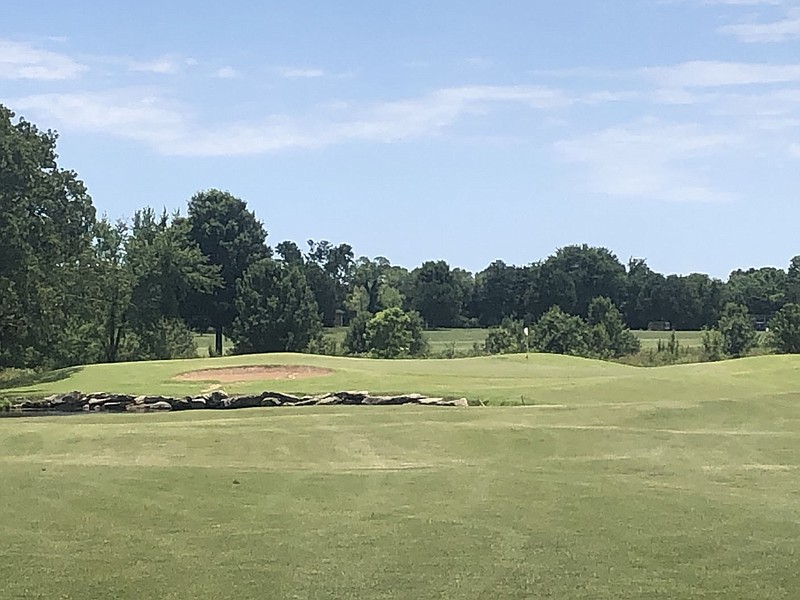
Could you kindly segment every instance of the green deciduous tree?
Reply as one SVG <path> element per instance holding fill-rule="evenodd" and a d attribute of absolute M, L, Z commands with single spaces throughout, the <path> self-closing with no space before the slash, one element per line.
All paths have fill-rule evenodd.
<path fill-rule="evenodd" d="M 587 337 L 588 333 L 585 322 L 579 317 L 567 314 L 559 306 L 553 306 L 541 316 L 534 326 L 531 337 L 531 348 L 540 352 L 581 356 L 587 355 L 588 351 Z"/>
<path fill-rule="evenodd" d="M 319 242 L 308 240 L 309 251 L 306 256 L 306 276 L 315 296 L 324 326 L 332 326 L 341 324 L 347 311 L 345 304 L 349 291 L 350 282 L 354 265 L 354 256 L 352 248 L 349 244 L 341 244 L 335 245 L 325 239 Z"/>
<path fill-rule="evenodd" d="M 427 349 L 427 343 L 423 333 L 423 324 L 419 314 L 412 312 L 408 313 L 399 308 L 388 308 L 371 317 L 366 323 L 365 336 L 366 346 L 370 354 L 378 358 L 396 358 L 404 356 L 418 356 L 425 353 Z"/>
<path fill-rule="evenodd" d="M 523 305 L 527 286 L 526 269 L 508 265 L 499 260 L 492 263 L 485 269 L 475 275 L 475 311 L 481 325 L 490 327 L 497 326 L 506 318 L 519 318 L 524 316 L 525 310 Z"/>
<path fill-rule="evenodd" d="M 355 315 L 351 320 L 346 333 L 343 345 L 344 349 L 347 354 L 356 355 L 366 354 L 369 350 L 367 335 L 367 324 L 373 315 L 363 310 Z"/>
<path fill-rule="evenodd" d="M 751 315 L 772 316 L 786 302 L 787 282 L 787 273 L 781 269 L 770 267 L 757 268 L 759 269 L 735 270 L 730 275 L 726 287 L 726 299 L 730 302 L 745 305 Z"/>
<path fill-rule="evenodd" d="M 269 259 L 262 259 L 247 268 L 238 282 L 235 300 L 236 317 L 231 333 L 236 353 L 279 352 L 300 352 L 306 350 L 310 343 L 321 334 L 321 324 L 315 299 L 302 270 L 296 266 L 291 266 Z"/>
<path fill-rule="evenodd" d="M 640 343 L 638 339 L 626 326 L 620 312 L 610 299 L 603 297 L 599 297 L 592 300 L 589 306 L 587 322 L 589 329 L 588 342 L 588 348 L 591 354 L 603 358 L 616 358 L 637 353 L 640 349 Z"/>
<path fill-rule="evenodd" d="M 194 293 L 183 306 L 183 316 L 194 326 L 203 328 L 212 327 L 215 332 L 215 349 L 218 354 L 222 353 L 223 332 L 229 331 L 237 314 L 235 305 L 236 283 L 250 265 L 270 256 L 271 252 L 266 243 L 266 231 L 253 212 L 249 211 L 245 202 L 227 192 L 212 189 L 196 193 L 188 203 L 189 236 L 199 247 L 211 264 L 219 267 L 222 285 L 210 293 Z"/>
<path fill-rule="evenodd" d="M 774 348 L 776 352 L 784 354 L 800 354 L 800 304 L 790 303 L 782 307 L 769 322 L 769 344 Z"/>
<path fill-rule="evenodd" d="M 522 321 L 506 317 L 497 328 L 491 330 L 487 336 L 484 343 L 484 350 L 490 354 L 504 354 L 525 352 L 527 350 L 526 337 L 524 331 L 524 324 Z"/>
<path fill-rule="evenodd" d="M 82 353 L 85 346 L 76 327 L 83 321 L 89 306 L 82 285 L 81 275 L 91 261 L 90 244 L 95 212 L 85 186 L 74 172 L 58 168 L 56 150 L 57 135 L 51 131 L 42 132 L 34 125 L 22 119 L 14 122 L 15 114 L 0 104 L 0 269 L 0 366 L 58 366 L 83 362 L 86 357 Z"/>
<path fill-rule="evenodd" d="M 428 327 L 451 327 L 460 325 L 461 310 L 464 302 L 464 289 L 446 261 L 425 261 L 421 266 L 413 270 L 410 276 L 408 291 L 408 300 L 412 308 L 421 315 Z"/>
<path fill-rule="evenodd" d="M 717 325 L 717 330 L 721 333 L 723 340 L 723 347 L 725 354 L 736 357 L 742 356 L 755 346 L 757 341 L 757 335 L 752 323 L 752 320 L 746 306 L 740 304 L 726 303 Z"/>
<path fill-rule="evenodd" d="M 111 362 L 122 360 L 163 359 L 195 356 L 196 351 L 192 334 L 180 316 L 180 308 L 191 294 L 210 293 L 219 283 L 219 268 L 208 264 L 208 260 L 189 237 L 188 222 L 176 215 L 171 216 L 164 212 L 158 217 L 152 209 L 146 208 L 135 213 L 131 227 L 122 222 L 112 224 L 103 218 L 95 225 L 94 252 L 95 263 L 87 278 L 94 287 L 95 318 L 102 342 L 102 361 Z"/>
<path fill-rule="evenodd" d="M 531 300 L 533 316 L 537 316 L 553 305 L 558 305 L 565 313 L 587 317 L 589 303 L 594 297 L 603 296 L 610 298 L 617 306 L 625 300 L 627 284 L 625 268 L 613 253 L 604 248 L 592 247 L 584 244 L 563 247 L 539 265 L 535 286 L 535 292 Z"/>

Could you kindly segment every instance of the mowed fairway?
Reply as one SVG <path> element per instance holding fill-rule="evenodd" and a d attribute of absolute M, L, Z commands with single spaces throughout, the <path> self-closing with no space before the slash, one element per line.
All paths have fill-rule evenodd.
<path fill-rule="evenodd" d="M 795 598 L 800 588 L 800 358 L 762 357 L 721 363 L 648 369 L 555 356 L 500 357 L 442 361 L 379 361 L 276 355 L 192 361 L 86 367 L 67 379 L 34 387 L 38 393 L 69 389 L 192 393 L 211 384 L 172 381 L 177 372 L 229 364 L 305 364 L 335 369 L 333 375 L 305 380 L 225 385 L 227 391 L 262 389 L 317 391 L 349 388 L 463 395 L 492 404 L 525 402 L 526 406 L 451 408 L 397 407 L 313 407 L 134 415 L 84 415 L 0 420 L 0 598 L 593 598 Z"/>

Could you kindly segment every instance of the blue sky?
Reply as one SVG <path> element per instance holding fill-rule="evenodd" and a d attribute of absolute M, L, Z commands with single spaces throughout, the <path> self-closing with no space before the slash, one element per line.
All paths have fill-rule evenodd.
<path fill-rule="evenodd" d="M 475 271 L 498 259 L 520 265 L 542 259 L 562 245 L 582 242 L 610 247 L 622 260 L 641 256 L 661 272 L 705 272 L 724 278 L 732 268 L 771 265 L 784 267 L 800 249 L 797 228 L 800 205 L 800 0 L 589 0 L 342 2 L 152 2 L 72 2 L 44 0 L 7 5 L 0 26 L 0 102 L 44 128 L 58 129 L 60 165 L 76 170 L 89 188 L 98 210 L 116 219 L 144 206 L 182 208 L 195 191 L 216 186 L 245 199 L 267 226 L 270 241 L 320 239 L 350 243 L 358 255 L 382 255 L 408 268 L 434 258 Z"/>

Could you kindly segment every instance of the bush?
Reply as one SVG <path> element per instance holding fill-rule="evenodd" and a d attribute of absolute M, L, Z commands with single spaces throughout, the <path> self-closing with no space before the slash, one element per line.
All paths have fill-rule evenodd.
<path fill-rule="evenodd" d="M 724 308 L 717 325 L 717 329 L 722 336 L 724 353 L 730 356 L 737 357 L 742 356 L 757 345 L 757 335 L 746 306 L 732 303 L 727 303 Z"/>
<path fill-rule="evenodd" d="M 138 327 L 129 332 L 126 336 L 120 350 L 120 360 L 161 360 L 183 358 L 195 358 L 197 354 L 197 347 L 193 333 L 182 320 L 162 318 L 146 327 Z"/>
<path fill-rule="evenodd" d="M 721 333 L 719 331 L 712 329 L 704 329 L 702 334 L 703 360 L 708 361 L 720 361 L 724 356 L 723 350 L 724 346 L 724 340 Z"/>
<path fill-rule="evenodd" d="M 579 317 L 567 314 L 559 306 L 554 306 L 545 312 L 533 328 L 531 344 L 531 348 L 540 352 L 581 356 L 587 356 L 589 352 L 587 324 Z"/>
<path fill-rule="evenodd" d="M 800 305 L 794 303 L 790 303 L 783 306 L 769 322 L 769 332 L 767 338 L 769 345 L 774 348 L 776 352 L 784 354 L 796 354 L 800 353 Z"/>
<path fill-rule="evenodd" d="M 505 317 L 499 327 L 489 332 L 484 343 L 484 349 L 487 354 L 499 354 L 520 353 L 526 351 L 526 343 L 523 322 Z"/>
<path fill-rule="evenodd" d="M 349 326 L 343 343 L 345 352 L 352 355 L 357 355 L 366 354 L 369 350 L 366 334 L 368 321 L 373 317 L 368 311 L 361 311 L 352 319 Z"/>
<path fill-rule="evenodd" d="M 625 325 L 622 315 L 615 305 L 607 297 L 597 297 L 591 301 L 588 311 L 588 321 L 589 329 L 588 342 L 589 350 L 592 354 L 601 358 L 617 358 L 639 352 L 641 347 L 640 341 Z"/>
<path fill-rule="evenodd" d="M 370 354 L 377 358 L 396 358 L 406 356 L 421 356 L 427 351 L 427 341 L 424 337 L 422 320 L 418 313 L 414 312 L 407 313 L 399 308 L 389 308 L 379 312 L 367 321 L 365 336 L 366 346 Z"/>

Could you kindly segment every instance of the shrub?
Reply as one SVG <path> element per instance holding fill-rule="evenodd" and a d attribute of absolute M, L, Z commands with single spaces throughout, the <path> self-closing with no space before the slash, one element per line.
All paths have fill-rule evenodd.
<path fill-rule="evenodd" d="M 526 351 L 526 343 L 523 322 L 505 317 L 499 327 L 490 331 L 485 340 L 484 345 L 485 352 L 489 354 L 499 354 L 518 353 Z"/>
<path fill-rule="evenodd" d="M 545 312 L 533 328 L 531 344 L 532 348 L 540 352 L 581 356 L 587 356 L 589 348 L 587 341 L 588 331 L 586 324 L 580 317 L 569 315 L 556 305 Z"/>
<path fill-rule="evenodd" d="M 746 306 L 732 303 L 727 303 L 724 308 L 717 325 L 717 329 L 722 336 L 724 353 L 734 357 L 741 357 L 757 344 L 757 335 Z"/>
<path fill-rule="evenodd" d="M 776 352 L 784 354 L 796 354 L 800 353 L 800 305 L 794 303 L 790 303 L 783 306 L 769 322 L 769 333 L 767 337 L 768 344 L 774 348 Z"/>
<path fill-rule="evenodd" d="M 378 358 L 396 358 L 404 356 L 419 356 L 427 352 L 427 342 L 424 337 L 422 320 L 418 313 L 413 312 L 407 313 L 399 308 L 388 308 L 371 317 L 366 324 L 365 340 L 369 353 Z"/>
<path fill-rule="evenodd" d="M 719 331 L 712 329 L 704 329 L 702 335 L 703 360 L 708 361 L 717 361 L 722 359 L 724 355 L 723 351 L 724 343 L 722 335 Z"/>

